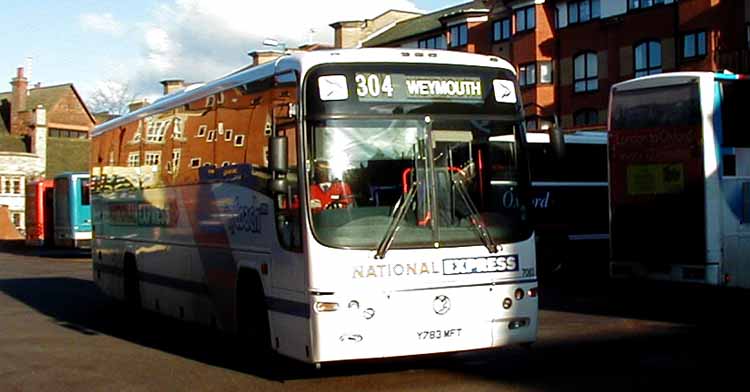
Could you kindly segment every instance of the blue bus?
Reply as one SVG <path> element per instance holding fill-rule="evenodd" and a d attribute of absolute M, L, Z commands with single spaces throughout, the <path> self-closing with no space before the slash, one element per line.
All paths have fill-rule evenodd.
<path fill-rule="evenodd" d="M 54 241 L 56 246 L 78 248 L 90 248 L 92 233 L 90 198 L 89 185 L 89 173 L 64 173 L 54 177 Z"/>

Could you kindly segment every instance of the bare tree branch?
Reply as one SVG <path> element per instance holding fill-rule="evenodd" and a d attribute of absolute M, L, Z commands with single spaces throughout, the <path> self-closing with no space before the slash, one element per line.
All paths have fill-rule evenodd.
<path fill-rule="evenodd" d="M 122 115 L 128 113 L 128 105 L 135 100 L 136 94 L 131 92 L 128 84 L 110 80 L 108 80 L 100 83 L 99 87 L 93 92 L 87 101 L 88 106 L 92 112 L 97 113 L 105 112 L 114 115 Z"/>

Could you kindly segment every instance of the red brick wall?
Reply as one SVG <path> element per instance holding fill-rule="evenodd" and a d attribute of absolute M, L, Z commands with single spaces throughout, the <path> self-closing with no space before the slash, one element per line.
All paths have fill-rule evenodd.
<path fill-rule="evenodd" d="M 90 129 L 95 125 L 81 102 L 71 88 L 68 90 L 54 107 L 47 108 L 47 119 L 48 123 L 66 124 L 74 126 L 86 127 Z"/>

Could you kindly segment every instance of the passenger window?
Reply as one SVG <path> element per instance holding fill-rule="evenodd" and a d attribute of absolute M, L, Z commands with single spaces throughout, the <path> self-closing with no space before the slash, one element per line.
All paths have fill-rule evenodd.
<path fill-rule="evenodd" d="M 274 173 L 274 178 L 284 178 L 286 186 L 286 191 L 275 194 L 275 199 L 276 222 L 278 237 L 282 246 L 287 249 L 297 251 L 302 251 L 302 238 L 299 187 L 297 149 L 298 130 L 297 123 L 296 107 L 297 101 L 296 74 L 289 73 L 277 77 L 273 94 L 275 103 L 272 112 L 272 125 L 271 136 L 285 137 L 287 141 L 287 169 L 285 173 Z"/>

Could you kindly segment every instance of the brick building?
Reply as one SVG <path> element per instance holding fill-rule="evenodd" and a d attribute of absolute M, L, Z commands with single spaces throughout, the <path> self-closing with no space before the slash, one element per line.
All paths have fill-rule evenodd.
<path fill-rule="evenodd" d="M 89 133 L 96 122 L 72 84 L 44 87 L 37 85 L 29 89 L 29 81 L 24 75 L 23 68 L 19 68 L 16 77 L 11 80 L 11 92 L 0 93 L 0 205 L 7 206 L 12 222 L 17 229 L 25 228 L 24 200 L 26 183 L 32 180 L 45 177 L 50 178 L 64 171 L 88 171 Z"/>
<path fill-rule="evenodd" d="M 527 128 L 532 129 L 546 129 L 551 125 L 552 114 L 557 114 L 564 129 L 589 127 L 604 128 L 606 121 L 608 95 L 611 84 L 638 76 L 662 72 L 704 70 L 716 71 L 727 70 L 740 73 L 750 72 L 750 57 L 747 52 L 750 38 L 750 0 L 478 0 L 397 22 L 391 28 L 361 39 L 363 47 L 400 47 L 456 50 L 495 55 L 508 59 L 516 66 L 527 114 Z M 337 35 L 339 24 L 333 24 Z"/>

